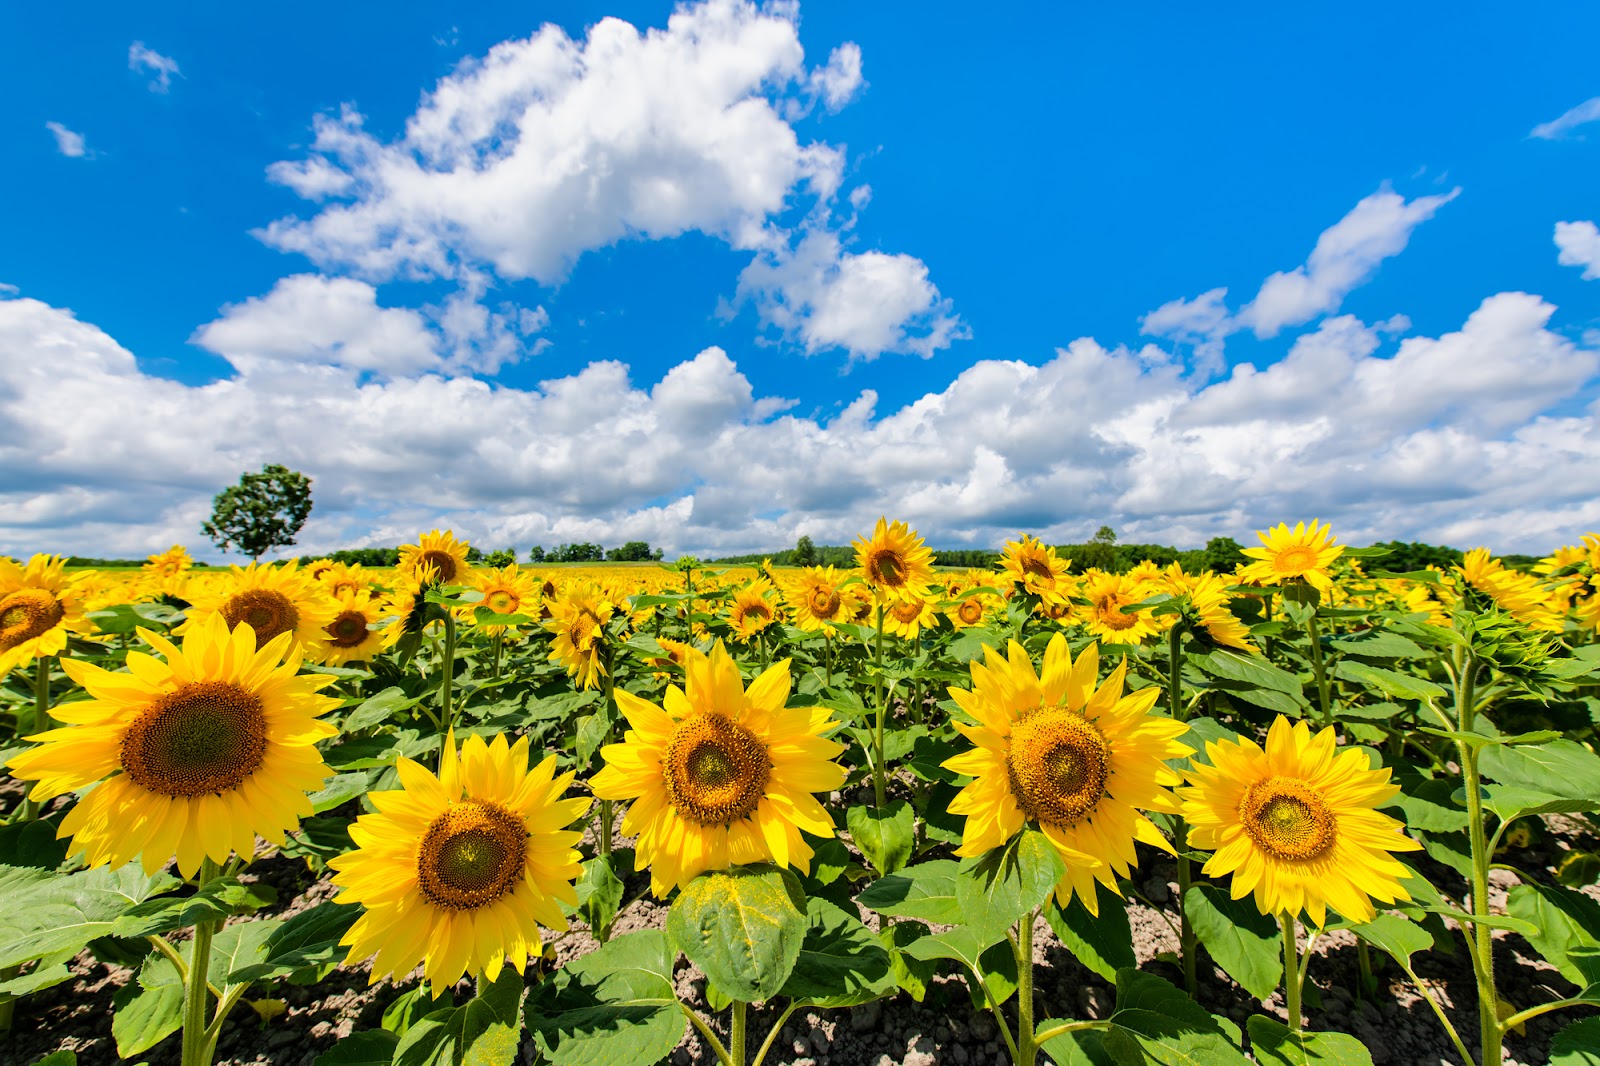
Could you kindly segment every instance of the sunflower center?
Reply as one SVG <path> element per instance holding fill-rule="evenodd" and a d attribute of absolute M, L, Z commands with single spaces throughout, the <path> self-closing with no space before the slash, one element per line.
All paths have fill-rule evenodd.
<path fill-rule="evenodd" d="M 233 594 L 222 606 L 221 612 L 230 630 L 242 623 L 248 623 L 255 632 L 257 651 L 278 634 L 295 631 L 299 622 L 299 612 L 288 597 L 280 591 L 265 589 L 250 589 Z"/>
<path fill-rule="evenodd" d="M 368 631 L 368 621 L 362 612 L 352 610 L 343 612 L 331 623 L 324 627 L 331 638 L 331 642 L 335 647 L 348 648 L 357 646 L 366 638 Z"/>
<path fill-rule="evenodd" d="M 596 629 L 599 624 L 599 619 L 587 609 L 582 609 L 573 618 L 569 628 L 569 637 L 574 647 L 580 650 L 587 650 L 594 642 Z"/>
<path fill-rule="evenodd" d="M 1021 568 L 1024 573 L 1039 579 L 1039 583 L 1049 587 L 1054 587 L 1054 575 L 1045 561 L 1041 558 L 1029 556 L 1021 561 Z"/>
<path fill-rule="evenodd" d="M 969 625 L 974 625 L 981 621 L 983 612 L 983 605 L 976 599 L 968 599 L 961 602 L 958 608 L 958 615 L 962 622 Z"/>
<path fill-rule="evenodd" d="M 188 684 L 163 696 L 138 715 L 122 736 L 119 761 L 131 780 L 149 792 L 175 797 L 188 797 L 231 791 L 261 767 L 266 747 L 266 720 L 258 696 L 230 682 L 207 681 Z"/>
<path fill-rule="evenodd" d="M 456 577 L 458 570 L 457 560 L 450 553 L 431 548 L 418 554 L 416 568 L 419 572 L 428 566 L 435 569 L 437 583 L 448 584 Z"/>
<path fill-rule="evenodd" d="M 1122 630 L 1131 628 L 1137 624 L 1139 618 L 1134 614 L 1124 614 L 1121 609 L 1124 605 L 1122 599 L 1116 595 L 1111 595 L 1100 601 L 1096 606 L 1101 623 L 1112 630 Z"/>
<path fill-rule="evenodd" d="M 346 593 L 356 593 L 362 590 L 363 584 L 353 579 L 345 578 L 332 583 L 329 590 L 331 595 L 337 598 Z"/>
<path fill-rule="evenodd" d="M 1070 826 L 1091 812 L 1104 794 L 1109 774 L 1109 748 L 1097 727 L 1075 712 L 1060 706 L 1030 710 L 1013 728 L 1006 762 L 1012 793 L 1019 807 L 1030 818 L 1045 824 Z"/>
<path fill-rule="evenodd" d="M 899 587 L 905 583 L 905 560 L 894 550 L 880 550 L 869 561 L 869 575 L 874 583 L 892 587 Z"/>
<path fill-rule="evenodd" d="M 1303 781 L 1275 775 L 1250 784 L 1239 806 L 1241 821 L 1246 831 L 1257 846 L 1276 858 L 1288 860 L 1305 860 L 1318 858 L 1330 850 L 1335 842 L 1337 819 L 1322 797 Z"/>
<path fill-rule="evenodd" d="M 890 613 L 899 623 L 908 624 L 918 619 L 924 609 L 924 601 L 917 599 L 892 604 L 890 608 Z"/>
<path fill-rule="evenodd" d="M 1282 573 L 1297 574 L 1316 567 L 1316 555 L 1309 547 L 1297 546 L 1285 550 L 1279 553 L 1275 561 L 1275 569 Z"/>
<path fill-rule="evenodd" d="M 64 617 L 65 610 L 58 600 L 47 590 L 35 588 L 22 588 L 0 600 L 0 650 L 8 650 L 51 629 Z"/>
<path fill-rule="evenodd" d="M 435 819 L 426 832 L 418 851 L 417 866 L 420 891 L 431 904 L 457 910 L 474 909 L 496 901 L 514 888 L 524 871 L 528 833 L 526 825 L 516 815 L 494 803 L 471 800 L 453 805 Z"/>
<path fill-rule="evenodd" d="M 504 590 L 497 589 L 491 592 L 486 598 L 485 602 L 494 612 L 502 614 L 513 613 L 518 604 L 518 600 L 510 593 Z"/>
<path fill-rule="evenodd" d="M 718 713 L 700 714 L 680 723 L 668 744 L 663 762 L 665 785 L 672 804 L 679 814 L 702 825 L 728 825 L 753 811 L 765 793 L 773 765 L 766 747 L 753 733 Z"/>
<path fill-rule="evenodd" d="M 770 608 L 766 603 L 757 601 L 747 605 L 744 609 L 744 615 L 751 616 L 763 620 L 770 621 L 772 614 Z"/>
<path fill-rule="evenodd" d="M 820 619 L 831 619 L 837 614 L 841 606 L 842 601 L 838 590 L 830 586 L 815 586 L 810 592 L 808 598 L 808 606 L 812 613 Z"/>

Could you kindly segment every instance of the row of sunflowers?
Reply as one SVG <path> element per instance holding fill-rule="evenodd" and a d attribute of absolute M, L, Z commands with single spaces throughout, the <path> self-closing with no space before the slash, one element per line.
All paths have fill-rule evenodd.
<path fill-rule="evenodd" d="M 121 1058 L 170 1047 L 184 1066 L 210 1064 L 232 1009 L 351 966 L 393 983 L 405 1008 L 325 1049 L 317 1063 L 656 1063 L 691 1038 L 725 1066 L 777 1061 L 775 1038 L 794 1012 L 845 1009 L 963 981 L 1016 1062 L 1371 1062 L 1359 1040 L 1306 1023 L 1303 997 L 1317 940 L 1345 931 L 1358 941 L 1361 984 L 1378 989 L 1371 949 L 1425 1002 L 1462 1061 L 1500 1062 L 1503 1044 L 1549 1016 L 1600 1005 L 1600 855 L 1573 845 L 1554 869 L 1525 871 L 1497 861 L 1533 823 L 1591 832 L 1599 805 L 1600 537 L 1590 534 L 1523 574 L 1478 549 L 1451 570 L 1384 571 L 1382 549 L 1347 548 L 1320 522 L 1268 529 L 1231 575 L 1143 564 L 1125 573 L 1079 572 L 1030 535 L 1007 544 L 995 570 L 939 571 L 917 533 L 886 518 L 856 542 L 856 568 L 471 567 L 466 542 L 434 529 L 381 571 L 327 561 L 206 569 L 176 546 L 137 571 L 68 571 L 58 556 L 0 561 L 0 697 L 10 726 L 0 757 L 14 780 L 0 846 L 0 1024 L 95 960 L 135 973 L 111 1026 Z M 1035 938 L 1051 936 L 1118 993 L 1106 1017 L 1077 1018 L 1036 991 Z M 1178 950 L 1167 960 L 1136 959 L 1127 908 L 1139 866 L 1171 865 Z M 282 918 L 253 886 L 251 865 L 275 855 L 301 860 L 336 889 L 332 899 Z M 1519 935 L 1561 976 L 1551 996 L 1514 1003 L 1496 982 L 1495 938 Z M 1476 1024 L 1460 1024 L 1417 970 L 1417 956 L 1459 944 L 1470 956 Z M 1241 1027 L 1193 999 L 1203 981 L 1232 981 L 1264 1005 Z M 645 892 L 667 905 L 664 927 L 613 935 L 620 915 Z M 1554 1035 L 1551 1054 L 1600 1054 L 1594 1023 L 1580 1020 Z M 552 971 L 550 941 L 584 928 L 595 949 Z M 674 976 L 680 954 L 706 977 L 705 1001 L 681 1002 Z M 1501 904 L 1488 891 L 1491 866 L 1517 874 Z"/>

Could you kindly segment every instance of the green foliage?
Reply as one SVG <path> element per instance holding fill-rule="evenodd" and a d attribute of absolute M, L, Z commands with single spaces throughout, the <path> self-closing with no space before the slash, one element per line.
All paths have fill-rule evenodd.
<path fill-rule="evenodd" d="M 769 999 L 780 991 L 794 968 L 806 933 L 805 900 L 792 874 L 766 863 L 701 874 L 680 892 L 669 913 L 666 929 L 674 944 L 729 998 L 747 1002 Z"/>
<path fill-rule="evenodd" d="M 1226 890 L 1216 885 L 1201 884 L 1191 886 L 1183 899 L 1184 911 L 1197 936 L 1218 966 L 1257 999 L 1267 999 L 1283 978 L 1282 939 L 1278 924 L 1272 917 L 1261 915 L 1250 896 L 1235 901 Z"/>
<path fill-rule="evenodd" d="M 554 1066 L 652 1066 L 670 1056 L 688 1025 L 674 995 L 673 960 L 663 931 L 649 930 L 622 936 L 567 965 L 528 995 L 524 1016 L 540 1053 Z"/>
<path fill-rule="evenodd" d="M 1075 896 L 1065 909 L 1053 903 L 1046 908 L 1045 915 L 1050 926 L 1064 946 L 1084 965 L 1107 980 L 1114 980 L 1118 970 L 1136 966 L 1132 933 L 1126 906 L 1123 900 L 1096 881 L 1098 915 L 1091 914 L 1081 899 Z"/>
<path fill-rule="evenodd" d="M 862 805 L 852 806 L 847 813 L 847 824 L 855 844 L 876 871 L 886 874 L 893 873 L 905 866 L 910 857 L 914 841 L 914 813 L 910 804 L 903 800 L 896 800 L 879 809 Z"/>
<path fill-rule="evenodd" d="M 606 561 L 631 562 L 647 561 L 661 558 L 660 549 L 653 551 L 648 543 L 644 541 L 628 541 L 619 548 L 610 549 L 604 553 Z"/>
<path fill-rule="evenodd" d="M 243 474 L 237 485 L 229 487 L 215 497 L 211 516 L 200 530 L 223 551 L 235 548 L 254 559 L 277 547 L 290 546 L 312 510 L 311 479 L 280 464 L 266 464 L 260 472 Z"/>
<path fill-rule="evenodd" d="M 1259 1014 L 1248 1017 L 1247 1024 L 1255 1060 L 1261 1066 L 1371 1066 L 1373 1060 L 1364 1045 L 1355 1037 L 1340 1033 L 1293 1031 L 1275 1019 Z"/>
<path fill-rule="evenodd" d="M 392 1060 L 394 1066 L 513 1066 L 520 1037 L 518 1019 L 525 985 L 522 975 L 507 965 L 492 984 L 483 982 L 478 995 L 462 1007 L 452 1007 L 429 1014 L 410 1027 L 395 1047 Z"/>

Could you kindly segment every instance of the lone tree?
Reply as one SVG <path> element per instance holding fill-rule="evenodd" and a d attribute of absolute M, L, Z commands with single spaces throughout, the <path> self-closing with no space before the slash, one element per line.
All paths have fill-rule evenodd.
<path fill-rule="evenodd" d="M 311 479 L 282 465 L 269 463 L 258 473 L 244 473 L 236 486 L 229 487 L 215 497 L 211 518 L 202 525 L 202 532 L 224 551 L 235 548 L 255 560 L 274 547 L 295 545 L 295 538 L 312 510 Z"/>

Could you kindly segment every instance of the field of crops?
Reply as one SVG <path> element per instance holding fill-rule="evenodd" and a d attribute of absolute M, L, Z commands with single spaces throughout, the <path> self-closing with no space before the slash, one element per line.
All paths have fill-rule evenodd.
<path fill-rule="evenodd" d="M 66 571 L 58 558 L 0 559 L 0 1011 L 4 1063 L 448 1064 L 923 1066 L 939 1063 L 1173 1064 L 1600 1063 L 1600 643 L 1600 537 L 1590 534 L 1521 573 L 1478 549 L 1454 569 L 1391 573 L 1380 549 L 1347 548 L 1317 522 L 1263 531 L 1238 572 L 1193 574 L 1148 563 L 1127 573 L 1075 572 L 1036 538 L 1020 536 L 993 571 L 936 570 L 915 531 L 886 521 L 857 540 L 857 567 L 719 569 L 698 565 L 473 568 L 453 534 L 424 534 L 386 571 L 328 562 L 198 570 L 178 547 L 136 571 Z"/>

